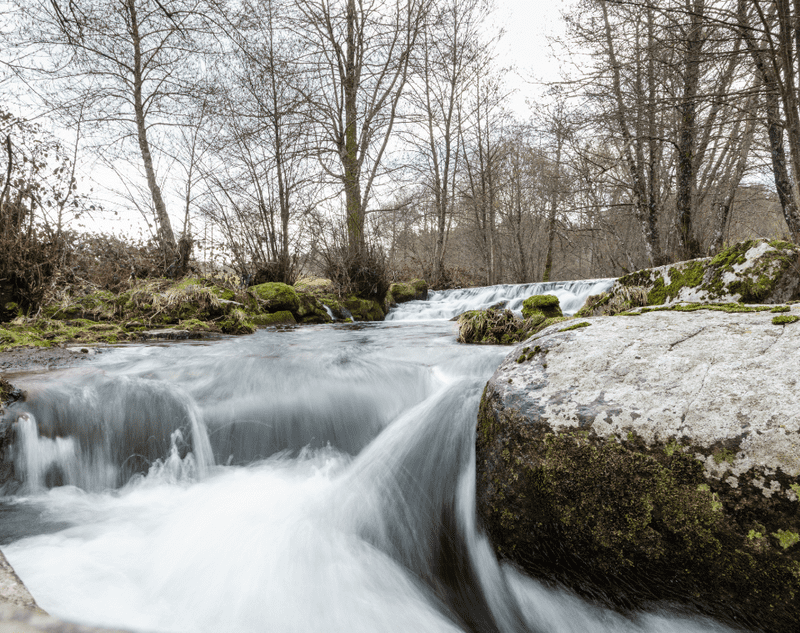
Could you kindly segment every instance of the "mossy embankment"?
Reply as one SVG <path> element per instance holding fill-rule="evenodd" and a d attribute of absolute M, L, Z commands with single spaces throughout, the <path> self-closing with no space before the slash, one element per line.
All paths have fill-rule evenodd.
<path fill-rule="evenodd" d="M 82 294 L 68 289 L 31 314 L 22 314 L 20 310 L 13 320 L 0 324 L 0 352 L 17 347 L 50 347 L 68 345 L 116 344 L 147 339 L 153 330 L 182 332 L 180 338 L 199 338 L 217 334 L 251 334 L 259 327 L 269 326 L 326 323 L 336 320 L 347 321 L 382 320 L 385 315 L 379 300 L 337 295 L 330 281 L 317 278 L 302 279 L 293 286 L 276 282 L 265 283 L 247 288 L 236 288 L 217 280 L 192 277 L 177 282 L 163 279 L 133 281 L 130 288 L 118 293 L 102 290 Z"/>
<path fill-rule="evenodd" d="M 576 316 L 581 317 L 618 314 L 641 306 L 669 305 L 682 302 L 697 303 L 719 303 L 770 304 L 783 303 L 800 299 L 800 246 L 778 240 L 750 240 L 730 246 L 713 257 L 687 261 L 661 267 L 637 271 L 619 278 L 609 291 L 589 298 Z"/>

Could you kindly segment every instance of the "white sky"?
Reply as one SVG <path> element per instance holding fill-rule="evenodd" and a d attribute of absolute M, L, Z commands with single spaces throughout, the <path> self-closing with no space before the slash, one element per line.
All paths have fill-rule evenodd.
<path fill-rule="evenodd" d="M 508 77 L 508 86 L 515 91 L 508 101 L 509 107 L 522 119 L 526 119 L 530 111 L 526 101 L 537 97 L 543 91 L 537 81 L 558 79 L 558 63 L 553 59 L 546 37 L 563 33 L 560 12 L 575 0 L 496 0 L 495 25 L 488 27 L 493 29 L 502 28 L 505 33 L 498 45 L 498 63 L 514 69 Z M 95 165 L 87 170 L 85 166 L 80 189 L 85 190 L 93 186 L 95 198 L 108 199 L 116 197 L 102 190 L 104 185 L 117 189 L 116 179 L 110 171 Z M 96 217 L 86 223 L 96 228 L 117 233 L 136 233 L 142 226 L 140 217 L 131 216 L 123 218 L 111 216 L 107 218 Z M 169 204 L 176 223 L 178 214 L 175 199 L 171 199 Z M 172 191 L 164 191 L 170 199 L 176 194 Z M 1 11 L 8 0 L 0 0 Z"/>
<path fill-rule="evenodd" d="M 499 60 L 505 65 L 517 67 L 516 76 L 509 77 L 509 81 L 518 91 L 511 101 L 511 107 L 520 116 L 524 118 L 527 112 L 526 99 L 535 97 L 541 90 L 535 82 L 543 80 L 557 80 L 559 76 L 559 63 L 553 59 L 547 41 L 547 36 L 562 35 L 564 30 L 559 14 L 571 4 L 570 0 L 497 0 L 497 21 L 505 30 L 505 34 L 500 43 Z"/>

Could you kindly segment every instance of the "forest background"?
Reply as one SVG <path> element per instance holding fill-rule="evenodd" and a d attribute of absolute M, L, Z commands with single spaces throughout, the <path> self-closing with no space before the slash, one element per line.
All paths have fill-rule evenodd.
<path fill-rule="evenodd" d="M 758 235 L 800 243 L 800 14 L 789 0 L 579 0 L 563 9 L 561 35 L 549 42 L 562 74 L 543 82 L 525 113 L 512 106 L 519 75 L 498 60 L 502 37 L 492 3 L 476 0 L 4 0 L 0 28 L 0 274 L 2 295 L 34 303 L 54 284 L 80 282 L 111 290 L 135 276 L 179 277 L 191 269 L 231 271 L 245 284 L 273 281 L 294 282 L 300 274 L 319 274 L 365 294 L 379 294 L 388 281 L 423 276 L 432 288 L 619 276 L 634 270 L 718 252 L 725 244 Z M 111 191 L 91 191 L 79 182 L 87 169 L 114 176 L 120 184 Z M 83 220 L 112 213 L 122 231 L 98 233 L 79 228 Z M 137 242 L 124 228 L 146 227 Z"/>

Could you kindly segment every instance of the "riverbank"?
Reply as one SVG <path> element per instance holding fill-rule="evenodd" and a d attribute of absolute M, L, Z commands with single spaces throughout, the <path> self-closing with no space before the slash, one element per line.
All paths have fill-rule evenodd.
<path fill-rule="evenodd" d="M 224 281 L 200 278 L 187 278 L 177 282 L 161 279 L 133 281 L 127 290 L 117 293 L 101 290 L 86 292 L 71 288 L 64 289 L 34 312 L 24 313 L 12 303 L 5 308 L 17 314 L 13 320 L 0 324 L 0 371 L 14 371 L 70 365 L 101 352 L 104 346 L 163 339 L 192 339 L 253 333 L 258 327 L 318 323 L 383 320 L 389 309 L 400 302 L 427 297 L 427 286 L 423 280 L 392 284 L 382 304 L 375 298 L 338 295 L 329 279 L 303 278 L 293 286 L 275 282 L 244 288 L 234 287 Z"/>

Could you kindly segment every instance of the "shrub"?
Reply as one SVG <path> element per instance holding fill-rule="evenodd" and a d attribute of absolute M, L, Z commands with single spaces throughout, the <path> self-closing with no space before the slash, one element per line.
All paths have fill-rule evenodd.
<path fill-rule="evenodd" d="M 367 299 L 375 299 L 382 302 L 388 290 L 389 284 L 386 257 L 379 245 L 367 245 L 357 251 L 350 249 L 342 239 L 337 239 L 338 234 L 334 236 L 334 243 L 323 250 L 324 270 L 325 276 L 333 282 L 336 292 L 341 296 L 355 295 Z"/>

